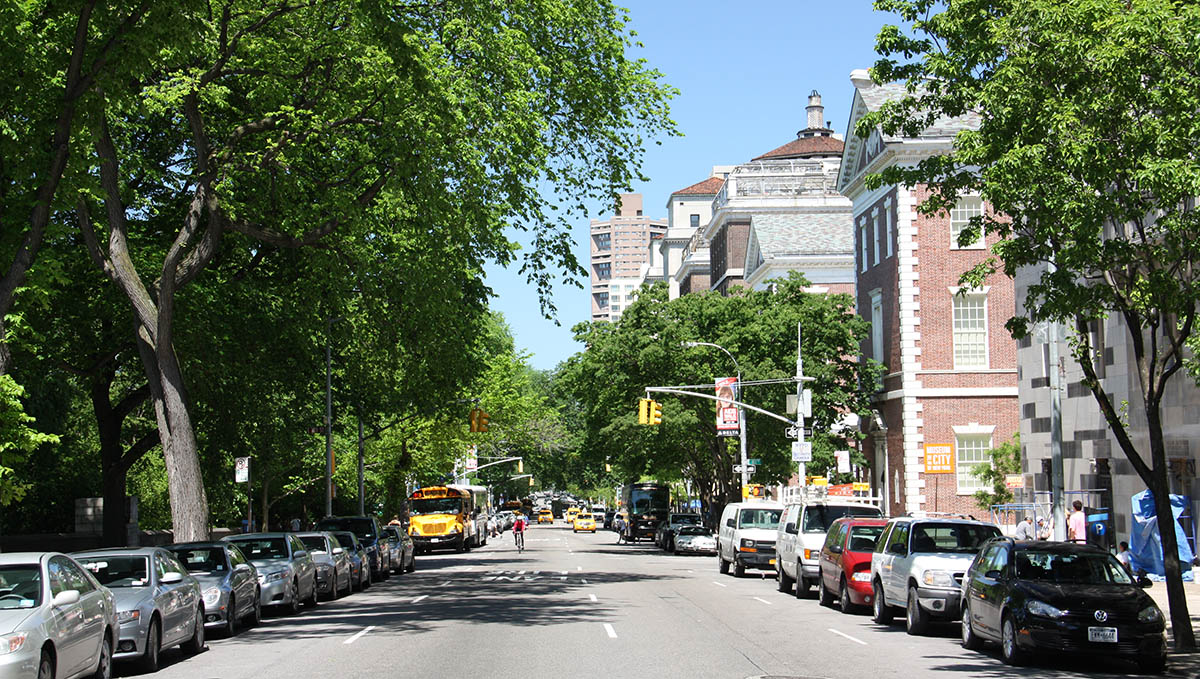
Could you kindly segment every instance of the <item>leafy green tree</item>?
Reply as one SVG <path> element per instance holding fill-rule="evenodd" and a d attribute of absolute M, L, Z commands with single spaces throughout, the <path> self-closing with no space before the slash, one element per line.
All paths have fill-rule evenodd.
<path fill-rule="evenodd" d="M 26 413 L 20 400 L 25 393 L 23 388 L 9 375 L 0 375 L 0 506 L 6 506 L 21 499 L 28 488 L 28 484 L 19 481 L 13 477 L 13 466 L 40 445 L 47 443 L 55 443 L 59 440 L 55 435 L 41 433 L 30 427 L 35 419 Z"/>
<path fill-rule="evenodd" d="M 977 505 L 985 510 L 996 504 L 1012 503 L 1015 495 L 1006 486 L 1006 474 L 1018 474 L 1022 472 L 1019 433 L 1014 435 L 1011 439 L 988 451 L 990 465 L 976 465 L 972 470 L 973 475 L 989 486 L 990 490 L 979 490 L 974 495 Z"/>
<path fill-rule="evenodd" d="M 864 118 L 857 135 L 876 128 L 912 136 L 941 117 L 980 112 L 978 129 L 959 133 L 953 152 L 910 167 L 896 165 L 868 182 L 872 187 L 885 183 L 929 184 L 934 194 L 918 208 L 927 214 L 945 210 L 964 192 L 978 192 L 997 212 L 980 217 L 959 239 L 963 243 L 974 241 L 982 231 L 1002 236 L 991 260 L 963 277 L 974 285 L 996 269 L 1012 276 L 1027 266 L 1040 273 L 1024 301 L 1025 314 L 1007 323 L 1016 337 L 1026 335 L 1032 322 L 1064 323 L 1073 330 L 1072 348 L 1087 385 L 1123 453 L 1153 494 L 1160 525 L 1172 524 L 1161 404 L 1185 361 L 1200 299 L 1200 216 L 1195 209 L 1200 173 L 1193 151 L 1200 140 L 1194 121 L 1200 104 L 1200 63 L 1196 59 L 1200 6 L 1168 0 L 1086 0 L 1064 3 L 1053 0 L 973 0 L 943 4 L 932 0 L 877 0 L 876 8 L 898 13 L 912 30 L 888 25 L 879 33 L 873 78 L 878 82 L 905 81 L 911 95 Z M 1088 326 L 1116 316 L 1126 329 L 1146 421 L 1147 446 L 1140 449 L 1096 373 L 1097 355 Z M 1182 581 L 1174 530 L 1161 532 L 1176 647 L 1195 647 Z"/>
<path fill-rule="evenodd" d="M 176 539 L 204 537 L 209 515 L 193 415 L 176 338 L 176 319 L 186 312 L 181 295 L 220 255 L 253 259 L 263 249 L 385 247 L 396 234 L 416 250 L 436 246 L 478 281 L 484 260 L 508 263 L 515 256 L 503 228 L 516 222 L 531 231 L 534 247 L 523 260 L 523 271 L 544 296 L 560 271 L 573 278 L 582 272 L 571 251 L 570 220 L 591 199 L 609 199 L 637 174 L 644 135 L 674 132 L 665 107 L 671 92 L 643 62 L 625 57 L 631 42 L 623 17 L 607 0 L 503 3 L 468 0 L 388 6 L 335 0 L 300 4 L 229 2 L 183 5 L 172 18 L 173 36 L 141 61 L 98 79 L 87 120 L 97 172 L 79 200 L 75 215 L 95 263 L 125 295 L 137 321 L 136 341 L 145 366 L 166 462 Z M 468 290 L 480 304 L 487 291 L 478 283 Z M 405 278 L 415 290 L 437 279 Z M 421 319 L 436 328 L 445 317 Z"/>

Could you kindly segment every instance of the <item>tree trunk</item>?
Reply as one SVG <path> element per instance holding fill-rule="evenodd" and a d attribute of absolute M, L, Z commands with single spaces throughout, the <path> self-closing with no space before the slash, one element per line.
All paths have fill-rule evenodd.
<path fill-rule="evenodd" d="M 152 447 L 152 438 L 146 437 L 133 444 L 127 451 L 121 443 L 126 417 L 147 398 L 145 389 L 138 389 L 127 395 L 115 406 L 111 403 L 111 390 L 117 368 L 110 364 L 97 365 L 91 376 L 90 391 L 100 447 L 102 478 L 103 509 L 101 545 L 108 547 L 126 546 L 128 542 L 126 512 L 127 469 Z"/>
<path fill-rule="evenodd" d="M 1182 578 L 1182 568 L 1179 557 L 1179 547 L 1175 528 L 1176 524 L 1170 501 L 1170 489 L 1166 454 L 1158 407 L 1147 408 L 1147 420 L 1150 439 L 1152 470 L 1152 483 L 1148 484 L 1153 496 L 1158 529 L 1163 552 L 1165 581 L 1167 589 L 1172 631 L 1176 650 L 1191 650 L 1195 648 L 1195 641 Z"/>
<path fill-rule="evenodd" d="M 175 542 L 202 541 L 209 539 L 209 512 L 201 472 L 195 435 L 182 386 L 182 376 L 177 357 L 171 346 L 153 346 L 144 327 L 139 325 L 136 339 L 150 386 L 167 473 Z"/>

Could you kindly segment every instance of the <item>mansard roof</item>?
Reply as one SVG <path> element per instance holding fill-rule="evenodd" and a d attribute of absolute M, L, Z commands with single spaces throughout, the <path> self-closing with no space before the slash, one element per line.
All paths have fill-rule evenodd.
<path fill-rule="evenodd" d="M 717 177 L 710 177 L 702 181 L 674 192 L 670 195 L 716 195 L 720 190 L 724 183 L 724 179 Z"/>
<path fill-rule="evenodd" d="M 751 219 L 751 228 L 755 236 L 764 259 L 781 256 L 847 254 L 854 253 L 853 216 L 848 212 L 823 212 L 819 213 L 793 211 L 754 214 Z"/>

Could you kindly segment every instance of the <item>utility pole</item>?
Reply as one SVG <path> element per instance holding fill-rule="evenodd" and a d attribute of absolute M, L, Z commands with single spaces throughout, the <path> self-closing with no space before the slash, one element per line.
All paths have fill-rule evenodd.
<path fill-rule="evenodd" d="M 748 486 L 749 479 L 747 449 L 747 424 L 746 420 L 745 409 L 739 404 L 738 410 L 739 426 L 740 452 L 741 476 L 741 491 L 746 492 L 745 490 Z M 737 372 L 737 386 L 736 397 L 739 402 L 742 401 L 741 393 L 742 385 L 742 375 L 739 366 Z"/>
<path fill-rule="evenodd" d="M 1048 363 L 1048 381 L 1050 392 L 1050 442 L 1051 464 L 1051 486 L 1053 526 L 1053 538 L 1057 541 L 1064 541 L 1066 537 L 1066 520 L 1064 500 L 1064 467 L 1062 449 L 1062 424 L 1059 357 L 1059 325 L 1057 321 L 1051 321 L 1047 327 Z"/>
<path fill-rule="evenodd" d="M 796 424 L 797 434 L 796 440 L 802 450 L 805 442 L 804 426 L 805 410 L 802 353 L 801 346 L 802 324 L 798 321 L 797 326 L 796 390 L 797 400 Z M 806 465 L 805 461 L 798 461 L 798 473 L 800 485 L 806 485 Z"/>

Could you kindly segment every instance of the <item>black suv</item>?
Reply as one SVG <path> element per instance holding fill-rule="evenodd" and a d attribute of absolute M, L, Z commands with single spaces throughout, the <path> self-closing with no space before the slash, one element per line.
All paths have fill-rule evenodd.
<path fill-rule="evenodd" d="M 1100 656 L 1122 656 L 1137 663 L 1143 672 L 1161 672 L 1165 665 L 1164 616 L 1151 597 L 1142 590 L 1151 583 L 1144 578 L 1137 582 L 1109 552 L 1087 545 L 1039 541 L 1017 542 L 1010 538 L 996 538 L 985 544 L 965 575 L 962 592 L 962 646 L 977 650 L 985 640 L 1000 642 L 1004 661 L 1013 665 L 1026 663 L 1035 651 Z"/>
<path fill-rule="evenodd" d="M 370 583 L 388 579 L 390 568 L 390 549 L 381 549 L 379 543 L 381 531 L 377 518 L 370 516 L 346 516 L 344 517 L 327 517 L 318 522 L 316 530 L 321 531 L 348 531 L 354 533 L 359 540 L 366 552 L 367 560 L 370 565 Z"/>

